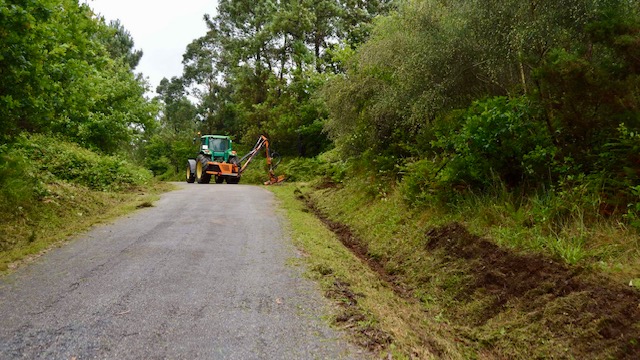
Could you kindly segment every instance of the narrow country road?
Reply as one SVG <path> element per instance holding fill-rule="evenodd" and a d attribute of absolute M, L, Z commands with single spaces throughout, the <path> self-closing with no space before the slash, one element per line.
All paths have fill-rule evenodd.
<path fill-rule="evenodd" d="M 315 285 L 301 275 L 302 269 L 290 263 L 297 253 L 283 232 L 273 195 L 263 188 L 243 185 L 215 185 L 179 184 L 179 190 L 165 194 L 153 207 L 140 210 L 109 225 L 101 225 L 0 280 L 0 358 L 77 359 L 312 359 L 363 358 L 357 349 L 349 345 L 323 319 L 327 303 Z"/>

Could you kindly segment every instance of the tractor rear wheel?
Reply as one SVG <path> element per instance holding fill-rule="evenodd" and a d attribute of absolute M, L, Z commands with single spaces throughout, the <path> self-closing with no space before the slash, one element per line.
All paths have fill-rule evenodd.
<path fill-rule="evenodd" d="M 195 180 L 200 184 L 209 184 L 211 177 L 211 175 L 207 174 L 206 175 L 206 171 L 208 166 L 209 158 L 201 154 L 196 158 L 196 169 Z"/>

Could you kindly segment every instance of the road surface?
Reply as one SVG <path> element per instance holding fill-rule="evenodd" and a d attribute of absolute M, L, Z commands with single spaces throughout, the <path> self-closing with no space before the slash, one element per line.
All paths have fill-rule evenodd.
<path fill-rule="evenodd" d="M 97 227 L 0 280 L 0 358 L 81 359 L 95 358 L 126 359 L 319 359 L 360 358 L 365 357 L 326 324 L 327 303 L 316 286 L 301 275 L 302 269 L 290 264 L 296 253 L 283 231 L 273 195 L 263 188 L 243 185 L 217 185 L 179 184 L 180 189 L 166 194 L 152 207 L 140 210 L 111 224 Z"/>

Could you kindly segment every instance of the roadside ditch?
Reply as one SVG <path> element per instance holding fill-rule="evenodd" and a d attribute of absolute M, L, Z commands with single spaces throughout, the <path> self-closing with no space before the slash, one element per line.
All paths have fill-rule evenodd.
<path fill-rule="evenodd" d="M 451 295 L 450 303 L 438 305 L 445 311 L 446 323 L 451 325 L 457 334 L 454 341 L 483 358 L 521 358 L 542 357 L 596 359 L 608 358 L 623 359 L 640 359 L 640 291 L 620 285 L 591 270 L 567 265 L 541 255 L 517 253 L 470 233 L 463 225 L 457 223 L 426 229 L 422 240 L 423 248 L 418 250 L 431 254 L 429 268 L 433 275 L 417 283 L 409 279 L 407 274 L 419 272 L 416 268 L 390 272 L 386 258 L 371 256 L 366 242 L 347 225 L 333 220 L 319 209 L 312 198 L 297 191 L 296 197 L 339 238 L 342 244 L 379 276 L 382 281 L 400 297 L 411 302 L 424 303 L 431 291 L 448 292 L 436 278 L 446 277 L 452 268 L 460 279 Z M 351 291 L 348 284 L 337 281 L 327 297 L 345 299 L 345 315 L 338 318 L 337 322 L 354 323 L 363 317 L 355 310 L 358 296 Z M 359 339 L 371 350 L 383 349 L 393 340 L 381 329 L 360 329 Z M 439 357 L 446 351 L 432 340 L 430 334 L 421 334 L 422 342 L 427 344 L 431 353 Z M 426 317 L 415 321 L 431 321 Z M 434 293 L 432 298 L 438 298 L 440 294 Z"/>

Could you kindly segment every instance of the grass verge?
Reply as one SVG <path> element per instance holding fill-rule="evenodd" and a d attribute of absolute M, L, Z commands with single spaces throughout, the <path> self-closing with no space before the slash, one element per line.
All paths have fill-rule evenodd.
<path fill-rule="evenodd" d="M 291 236 L 295 244 L 303 253 L 309 276 L 318 281 L 328 297 L 334 300 L 338 310 L 332 320 L 337 327 L 348 330 L 352 335 L 356 343 L 382 355 L 389 354 L 396 359 L 409 358 L 467 358 L 473 353 L 460 347 L 447 322 L 438 321 L 438 313 L 424 309 L 418 301 L 404 298 L 394 291 L 392 284 L 381 278 L 369 265 L 346 248 L 337 236 L 299 199 L 306 190 L 303 185 L 289 183 L 268 188 L 276 195 L 285 211 L 291 226 Z"/>
<path fill-rule="evenodd" d="M 158 182 L 118 191 L 102 191 L 92 190 L 86 187 L 66 182 L 58 182 L 45 185 L 48 195 L 43 198 L 34 206 L 27 208 L 18 207 L 16 213 L 5 217 L 4 221 L 0 223 L 0 243 L 4 244 L 5 250 L 0 251 L 0 274 L 13 270 L 22 264 L 38 257 L 52 247 L 64 243 L 65 239 L 84 231 L 93 225 L 105 222 L 136 210 L 137 208 L 152 206 L 153 201 L 158 200 L 159 194 L 173 189 L 171 184 Z"/>
<path fill-rule="evenodd" d="M 528 247 L 504 246 L 470 233 L 466 225 L 455 221 L 455 217 L 435 208 L 418 210 L 406 207 L 398 194 L 391 193 L 381 197 L 372 196 L 355 180 L 343 185 L 306 186 L 291 184 L 273 189 L 282 201 L 292 222 L 294 242 L 309 255 L 307 259 L 312 277 L 317 278 L 329 294 L 341 293 L 342 302 L 350 303 L 354 293 L 360 320 L 374 324 L 389 337 L 389 343 L 379 348 L 397 358 L 497 358 L 526 359 L 535 358 L 634 359 L 640 357 L 640 295 L 637 291 L 606 276 L 596 267 L 577 266 L 561 257 L 551 257 Z M 472 228 L 478 225 L 471 220 Z"/>
<path fill-rule="evenodd" d="M 0 145 L 0 273 L 5 272 L 32 258 L 71 235 L 81 232 L 96 223 L 107 220 L 131 211 L 138 207 L 150 206 L 158 194 L 169 189 L 169 185 L 155 181 L 149 171 L 137 166 L 122 156 L 100 154 L 60 138 L 38 134 L 21 134 L 10 144 Z"/>

